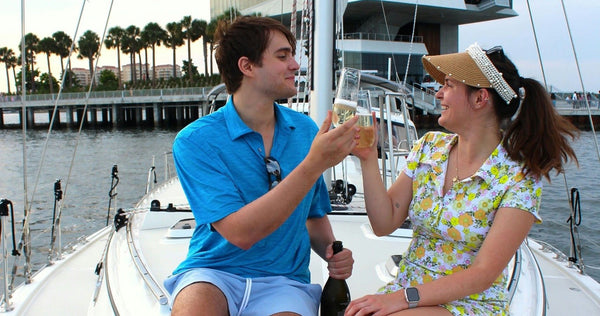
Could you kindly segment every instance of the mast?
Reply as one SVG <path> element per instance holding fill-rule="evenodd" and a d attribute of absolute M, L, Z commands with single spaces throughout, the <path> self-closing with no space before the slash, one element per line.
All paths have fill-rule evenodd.
<path fill-rule="evenodd" d="M 334 41 L 333 37 L 334 13 L 334 2 L 330 0 L 314 0 L 314 42 L 313 49 L 314 53 L 313 57 L 313 76 L 314 80 L 313 89 L 310 93 L 310 117 L 319 125 L 323 122 L 327 115 L 327 111 L 331 109 L 333 94 L 333 45 Z"/>
<path fill-rule="evenodd" d="M 328 0 L 314 0 L 314 36 L 312 72 L 314 80 L 310 94 L 310 117 L 320 126 L 327 116 L 327 111 L 332 108 L 333 90 L 333 58 L 334 40 L 333 35 L 335 19 L 334 12 L 334 1 Z M 329 188 L 332 177 L 332 169 L 328 169 L 322 174 Z"/>

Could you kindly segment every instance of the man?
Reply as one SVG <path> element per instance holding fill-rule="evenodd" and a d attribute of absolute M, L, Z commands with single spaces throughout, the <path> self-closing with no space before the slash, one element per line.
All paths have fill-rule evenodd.
<path fill-rule="evenodd" d="M 295 74 L 299 67 L 295 59 L 295 37 L 279 21 L 262 17 L 240 17 L 230 25 L 221 22 L 216 32 L 217 46 L 215 54 L 220 73 L 231 96 L 223 108 L 190 124 L 179 133 L 174 142 L 173 150 L 177 171 L 197 223 L 186 258 L 164 283 L 174 299 L 172 309 L 172 315 L 317 315 L 321 290 L 318 284 L 310 284 L 309 265 L 311 248 L 327 261 L 330 276 L 343 279 L 350 277 L 353 263 L 351 251 L 346 249 L 333 256 L 332 244 L 335 239 L 326 213 L 331 210 L 327 188 L 321 173 L 339 162 L 356 146 L 358 135 L 355 118 L 330 132 L 331 112 L 319 130 L 308 116 L 279 105 L 273 101 L 296 95 Z"/>

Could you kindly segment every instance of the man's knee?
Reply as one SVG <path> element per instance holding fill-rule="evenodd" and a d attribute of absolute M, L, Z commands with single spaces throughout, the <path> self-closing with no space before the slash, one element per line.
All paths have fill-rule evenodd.
<path fill-rule="evenodd" d="M 219 288 L 212 284 L 204 282 L 197 282 L 189 285 L 182 289 L 177 295 L 174 300 L 171 315 L 222 315 L 226 316 L 229 315 L 228 310 L 227 300 L 224 294 Z"/>

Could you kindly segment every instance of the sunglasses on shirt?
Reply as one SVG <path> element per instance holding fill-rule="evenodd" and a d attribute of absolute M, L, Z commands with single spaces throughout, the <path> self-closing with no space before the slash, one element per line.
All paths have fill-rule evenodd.
<path fill-rule="evenodd" d="M 266 167 L 268 177 L 269 181 L 269 190 L 270 190 L 276 186 L 280 181 L 281 183 L 281 169 L 278 161 L 274 158 L 270 156 L 264 159 Z"/>

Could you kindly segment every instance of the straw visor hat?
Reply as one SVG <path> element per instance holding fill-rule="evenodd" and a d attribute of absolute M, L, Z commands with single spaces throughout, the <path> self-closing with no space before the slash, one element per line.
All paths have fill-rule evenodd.
<path fill-rule="evenodd" d="M 493 88 L 508 105 L 517 95 L 493 64 L 485 52 L 475 43 L 467 48 L 466 52 L 434 56 L 424 56 L 422 60 L 427 71 L 439 84 L 444 84 L 446 75 L 451 77 L 467 85 L 478 88 Z"/>
<path fill-rule="evenodd" d="M 443 85 L 445 81 L 446 74 L 447 75 L 470 86 L 478 88 L 493 88 L 493 86 L 480 69 L 475 62 L 467 52 L 463 52 L 461 53 L 456 53 L 432 56 L 423 56 L 422 59 L 423 64 L 427 72 L 439 83 Z"/>

